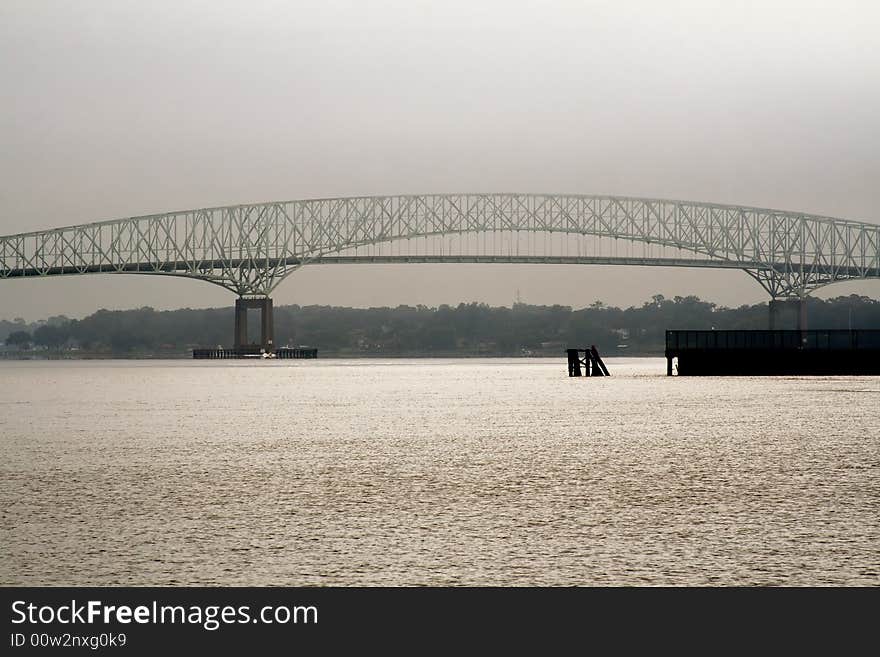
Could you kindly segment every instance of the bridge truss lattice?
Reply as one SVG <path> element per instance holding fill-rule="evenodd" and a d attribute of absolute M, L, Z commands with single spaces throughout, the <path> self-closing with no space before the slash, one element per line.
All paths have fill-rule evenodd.
<path fill-rule="evenodd" d="M 482 262 L 639 265 L 734 268 L 748 272 L 775 298 L 801 296 L 831 282 L 880 277 L 880 225 L 785 211 L 683 201 L 607 196 L 520 194 L 449 194 L 445 195 L 379 196 L 288 201 L 199 209 L 97 222 L 0 237 L 0 279 L 97 273 L 133 273 L 190 277 L 216 283 L 242 296 L 267 296 L 287 275 L 306 264 L 390 262 Z"/>

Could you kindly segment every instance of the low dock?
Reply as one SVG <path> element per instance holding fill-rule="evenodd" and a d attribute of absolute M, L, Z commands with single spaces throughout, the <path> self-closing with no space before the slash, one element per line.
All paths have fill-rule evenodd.
<path fill-rule="evenodd" d="M 280 347 L 271 352 L 267 352 L 258 347 L 226 348 L 219 347 L 215 348 L 193 348 L 193 359 L 240 359 L 244 358 L 257 359 L 265 358 L 286 359 L 317 359 L 318 348 L 306 347 Z"/>
<path fill-rule="evenodd" d="M 824 375 L 880 375 L 880 330 L 666 330 L 666 343 L 667 375 L 694 376 Z"/>

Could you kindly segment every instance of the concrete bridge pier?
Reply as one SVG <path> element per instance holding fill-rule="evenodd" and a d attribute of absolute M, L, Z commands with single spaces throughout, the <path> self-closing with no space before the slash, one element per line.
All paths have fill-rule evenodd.
<path fill-rule="evenodd" d="M 807 331 L 807 306 L 805 297 L 796 297 L 789 299 L 771 299 L 769 303 L 769 330 L 775 330 L 790 329 L 803 331 Z"/>
<path fill-rule="evenodd" d="M 798 297 L 797 301 L 798 311 L 798 322 L 797 329 L 803 332 L 808 331 L 807 318 L 807 305 L 805 297 Z"/>
<path fill-rule="evenodd" d="M 269 353 L 274 351 L 274 327 L 273 304 L 272 299 L 268 297 L 241 297 L 235 300 L 235 317 L 234 350 L 258 347 Z M 248 339 L 248 309 L 260 309 L 261 327 L 260 344 L 250 343 Z"/>

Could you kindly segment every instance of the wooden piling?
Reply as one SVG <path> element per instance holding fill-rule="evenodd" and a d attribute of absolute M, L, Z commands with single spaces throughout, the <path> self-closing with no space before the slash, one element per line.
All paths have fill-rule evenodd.
<path fill-rule="evenodd" d="M 590 349 L 584 348 L 583 349 L 571 348 L 566 350 L 568 362 L 568 373 L 570 377 L 611 376 L 599 354 L 595 345 L 591 345 Z M 583 357 L 579 356 L 583 352 Z M 583 371 L 580 369 L 583 365 Z"/>
<path fill-rule="evenodd" d="M 582 376 L 580 365 L 579 350 L 577 349 L 567 349 L 568 365 L 568 373 L 569 377 L 578 377 Z"/>

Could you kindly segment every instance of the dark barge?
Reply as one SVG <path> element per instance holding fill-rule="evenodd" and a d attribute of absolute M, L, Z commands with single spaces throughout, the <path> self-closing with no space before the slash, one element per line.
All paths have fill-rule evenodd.
<path fill-rule="evenodd" d="M 667 375 L 693 376 L 820 375 L 880 375 L 880 330 L 666 330 L 666 343 Z"/>

